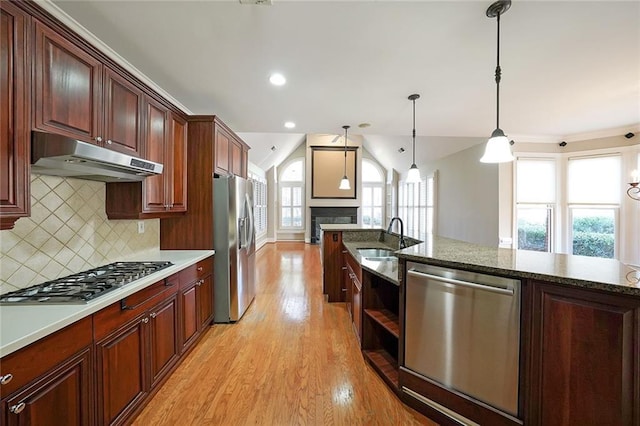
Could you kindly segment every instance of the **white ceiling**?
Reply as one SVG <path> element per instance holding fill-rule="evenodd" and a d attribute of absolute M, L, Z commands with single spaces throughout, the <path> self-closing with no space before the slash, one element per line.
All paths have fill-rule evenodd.
<path fill-rule="evenodd" d="M 411 103 L 406 96 L 416 92 L 422 96 L 416 102 L 417 164 L 428 162 L 484 141 L 495 127 L 495 101 L 496 21 L 484 15 L 491 1 L 273 1 L 273 6 L 244 5 L 235 1 L 54 1 L 57 5 L 190 110 L 198 114 L 217 114 L 252 146 L 249 160 L 265 169 L 285 158 L 303 139 L 304 133 L 342 133 L 342 124 L 354 126 L 350 132 L 364 134 L 364 146 L 386 167 L 405 170 L 411 162 Z M 589 133 L 637 127 L 640 122 L 640 1 L 534 1 L 514 0 L 511 9 L 501 18 L 501 128 L 515 141 L 558 141 Z M 283 73 L 288 81 L 284 87 L 271 86 L 267 79 L 274 70 Z M 290 120 L 298 125 L 289 132 L 282 124 Z M 358 129 L 358 123 L 371 123 L 370 128 Z"/>

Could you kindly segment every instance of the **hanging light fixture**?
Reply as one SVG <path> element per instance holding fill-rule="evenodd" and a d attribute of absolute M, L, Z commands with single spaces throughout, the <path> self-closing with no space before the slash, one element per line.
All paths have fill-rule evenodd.
<path fill-rule="evenodd" d="M 490 138 L 487 143 L 484 154 L 480 161 L 486 163 L 498 163 L 512 161 L 514 160 L 508 139 L 500 128 L 499 123 L 499 84 L 501 79 L 500 56 L 500 16 L 510 8 L 511 4 L 511 0 L 498 0 L 488 7 L 485 15 L 490 18 L 497 17 L 497 65 L 495 71 L 496 93 L 496 128 L 492 133 Z"/>
<path fill-rule="evenodd" d="M 407 183 L 419 183 L 421 180 L 419 169 L 417 168 L 415 158 L 415 139 L 416 135 L 415 124 L 415 101 L 420 98 L 420 94 L 413 94 L 407 97 L 412 101 L 413 105 L 413 126 L 412 135 L 413 155 L 412 159 L 413 161 L 408 172 L 407 179 Z"/>
<path fill-rule="evenodd" d="M 347 140 L 348 130 L 350 127 L 349 125 L 345 125 L 341 127 L 345 130 L 344 143 L 344 173 L 343 177 L 340 182 L 339 189 L 342 190 L 350 190 L 351 188 L 349 180 L 347 176 Z"/>

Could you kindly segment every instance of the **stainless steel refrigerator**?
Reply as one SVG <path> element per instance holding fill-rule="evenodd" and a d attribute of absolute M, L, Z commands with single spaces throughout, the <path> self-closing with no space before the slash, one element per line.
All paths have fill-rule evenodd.
<path fill-rule="evenodd" d="M 214 177 L 214 247 L 215 251 L 214 262 L 214 322 L 219 323 L 226 323 L 238 321 L 243 315 L 255 297 L 255 235 L 253 209 L 253 183 L 238 176 Z"/>

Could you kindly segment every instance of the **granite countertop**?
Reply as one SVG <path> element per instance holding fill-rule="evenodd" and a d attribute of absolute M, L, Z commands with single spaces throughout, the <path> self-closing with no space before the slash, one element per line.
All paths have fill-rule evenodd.
<path fill-rule="evenodd" d="M 402 259 L 440 266 L 507 276 L 524 279 L 531 279 L 640 297 L 640 268 L 633 268 L 616 260 L 583 256 L 489 247 L 441 237 L 430 235 L 425 242 L 399 251 L 395 254 Z"/>
<path fill-rule="evenodd" d="M 22 348 L 110 305 L 154 283 L 186 268 L 214 254 L 214 250 L 161 250 L 156 252 L 151 252 L 141 256 L 125 259 L 129 261 L 171 261 L 174 265 L 140 279 L 135 282 L 112 291 L 85 304 L 51 305 L 28 305 L 20 304 L 0 306 L 0 357 L 3 357 Z"/>
<path fill-rule="evenodd" d="M 379 231 L 377 232 L 384 230 L 381 228 L 377 228 L 365 227 L 361 224 L 320 224 L 320 229 L 324 231 Z"/>

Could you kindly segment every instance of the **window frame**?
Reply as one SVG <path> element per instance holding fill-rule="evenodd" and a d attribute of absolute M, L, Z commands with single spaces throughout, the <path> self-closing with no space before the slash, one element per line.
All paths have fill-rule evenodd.
<path fill-rule="evenodd" d="M 304 231 L 306 222 L 305 207 L 305 161 L 304 157 L 296 157 L 286 162 L 280 169 L 278 173 L 278 190 L 277 194 L 278 200 L 278 229 L 282 231 Z M 300 188 L 301 195 L 300 196 L 301 222 L 301 226 L 287 226 L 283 225 L 283 217 L 282 212 L 285 207 L 291 209 L 292 224 L 293 222 L 293 209 L 299 207 L 294 205 L 288 206 L 283 206 L 282 201 L 282 192 L 283 188 L 291 188 L 291 198 L 293 201 L 293 188 Z M 282 180 L 282 177 L 289 167 L 298 162 L 301 163 L 301 181 L 286 181 Z"/>

